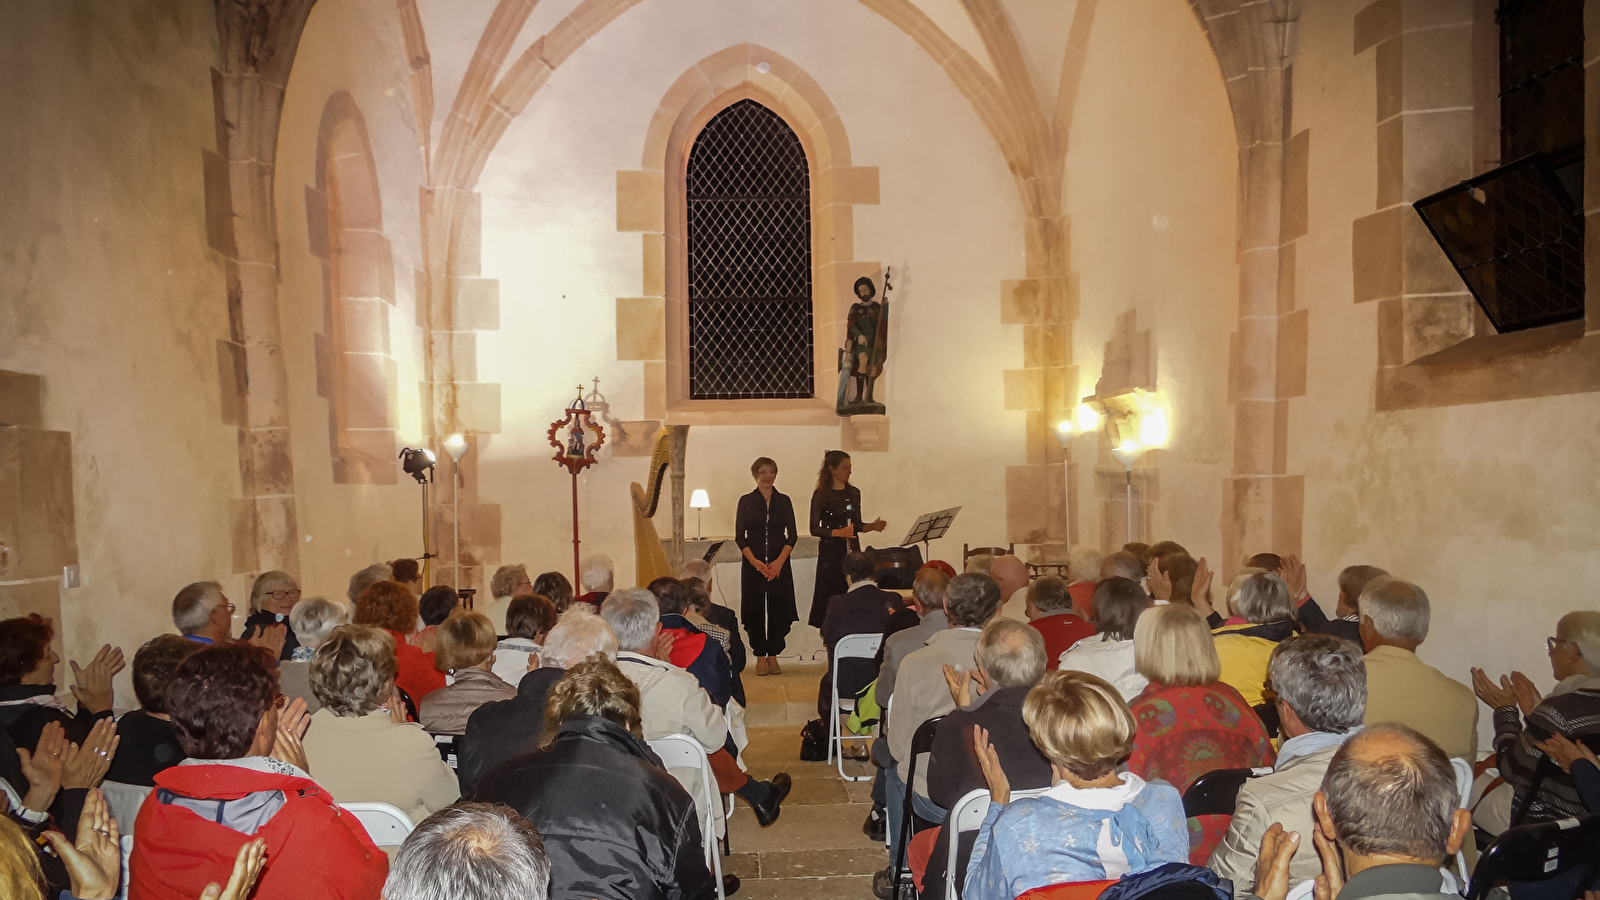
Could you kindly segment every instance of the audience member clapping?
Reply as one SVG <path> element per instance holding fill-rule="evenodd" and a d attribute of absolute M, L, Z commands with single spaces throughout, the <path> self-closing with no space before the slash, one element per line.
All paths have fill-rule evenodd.
<path fill-rule="evenodd" d="M 551 688 L 564 674 L 567 668 L 595 654 L 613 658 L 618 654 L 618 641 L 612 629 L 585 604 L 568 610 L 546 637 L 540 657 L 540 668 L 528 672 L 518 684 L 516 695 L 510 699 L 486 703 L 469 717 L 465 733 L 457 742 L 459 781 L 464 794 L 469 794 L 483 777 L 511 757 L 537 749 L 543 739 L 545 709 Z"/>
<path fill-rule="evenodd" d="M 435 667 L 434 655 L 406 641 L 417 631 L 418 599 L 402 586 L 392 581 L 379 581 L 368 587 L 355 602 L 353 622 L 357 624 L 374 626 L 388 631 L 394 641 L 398 669 L 394 681 L 408 695 L 412 705 L 419 704 L 426 695 L 446 684 L 445 674 Z"/>
<path fill-rule="evenodd" d="M 372 626 L 352 625 L 337 628 L 315 653 L 310 664 L 311 689 L 323 706 L 313 717 L 303 746 L 318 782 L 341 802 L 384 802 L 396 806 L 417 821 L 457 800 L 460 794 L 454 771 L 442 760 L 433 740 L 418 724 L 406 722 L 406 710 L 395 690 L 396 664 L 393 634 Z"/>
<path fill-rule="evenodd" d="M 507 608 L 505 616 L 506 637 L 498 642 L 495 649 L 495 658 L 491 671 L 509 684 L 516 686 L 528 671 L 540 667 L 539 657 L 548 634 L 557 622 L 557 613 L 552 602 L 540 594 L 514 599 Z"/>
<path fill-rule="evenodd" d="M 299 644 L 289 624 L 290 613 L 301 597 L 301 590 L 297 580 L 287 572 L 273 570 L 262 573 L 253 582 L 249 599 L 249 614 L 244 623 L 244 637 L 249 638 L 265 634 L 268 629 L 279 628 L 284 632 L 284 643 L 279 655 L 280 660 L 291 659 Z"/>
<path fill-rule="evenodd" d="M 1175 788 L 1161 782 L 1147 783 L 1133 772 L 1118 774 L 1117 767 L 1131 753 L 1135 724 L 1116 687 L 1093 675 L 1066 670 L 1046 673 L 1025 699 L 1022 713 L 1033 741 L 1051 762 L 1053 784 L 1044 796 L 1011 800 L 1009 779 L 986 732 L 979 728 L 974 738 L 992 800 L 975 842 L 962 896 L 968 900 L 1008 900 L 1029 889 L 1058 883 L 1112 879 L 1188 859 L 1189 844 L 1181 798 Z"/>
<path fill-rule="evenodd" d="M 481 613 L 459 609 L 439 624 L 435 666 L 453 675 L 453 683 L 426 696 L 419 706 L 419 719 L 424 729 L 433 734 L 458 735 L 464 733 L 468 717 L 484 703 L 515 697 L 516 688 L 492 672 L 496 643 L 495 631 L 487 616 Z"/>
<path fill-rule="evenodd" d="M 1270 572 L 1259 572 L 1246 577 L 1231 602 L 1239 622 L 1226 624 L 1215 632 L 1215 646 L 1222 665 L 1221 680 L 1235 688 L 1249 705 L 1256 706 L 1266 701 L 1266 679 L 1268 662 L 1277 644 L 1295 633 L 1296 627 L 1295 609 L 1291 601 L 1289 590 L 1282 578 Z"/>
<path fill-rule="evenodd" d="M 507 805 L 526 817 L 543 836 L 550 862 L 552 894 L 560 898 L 598 898 L 602 900 L 657 900 L 713 897 L 716 891 L 707 865 L 696 806 L 678 782 L 660 768 L 660 761 L 642 739 L 639 689 L 609 660 L 597 655 L 574 665 L 552 689 L 546 713 L 545 737 L 540 749 L 507 760 L 476 787 L 473 800 Z"/>
<path fill-rule="evenodd" d="M 549 897 L 551 868 L 540 833 L 526 819 L 504 806 L 475 803 L 458 803 L 432 814 L 408 836 L 395 857 L 384 886 L 384 900 L 545 900 Z"/>
<path fill-rule="evenodd" d="M 77 662 L 71 662 L 75 683 L 70 689 L 78 707 L 72 713 L 57 699 L 56 668 L 61 661 L 51 645 L 55 630 L 51 621 L 33 613 L 28 616 L 0 621 L 0 726 L 5 728 L 18 748 L 34 749 L 45 726 L 53 721 L 61 724 L 69 741 L 82 743 L 97 720 L 111 715 L 113 699 L 111 679 L 126 666 L 121 649 L 103 645 L 88 665 L 80 667 Z"/>
<path fill-rule="evenodd" d="M 1448 756 L 1475 762 L 1477 754 L 1477 702 L 1471 689 L 1421 661 L 1414 652 L 1429 635 L 1430 600 L 1420 587 L 1398 579 L 1380 577 L 1367 584 L 1359 597 L 1361 642 L 1364 646 L 1368 693 L 1365 721 L 1370 724 L 1380 722 L 1405 722 L 1443 748 Z"/>
<path fill-rule="evenodd" d="M 315 651 L 337 627 L 349 624 L 353 610 L 348 605 L 319 597 L 302 600 L 290 614 L 290 624 L 299 644 L 295 652 L 295 658 L 279 663 L 280 692 L 292 699 L 302 699 L 306 704 L 308 712 L 315 713 L 322 707 L 311 688 L 310 677 L 310 661 Z"/>
<path fill-rule="evenodd" d="M 141 708 L 123 714 L 116 723 L 120 746 L 107 774 L 107 779 L 121 784 L 153 786 L 156 774 L 183 761 L 185 757 L 172 723 L 167 704 L 166 688 L 178 666 L 202 646 L 176 635 L 160 635 L 147 642 L 135 653 L 132 668 L 132 684 Z"/>
<path fill-rule="evenodd" d="M 1236 897 L 1248 893 L 1255 885 L 1255 865 L 1262 837 L 1273 823 L 1281 823 L 1287 830 L 1310 834 L 1312 800 L 1337 749 L 1362 727 L 1366 695 L 1366 669 L 1359 647 L 1325 634 L 1294 636 L 1274 646 L 1269 665 L 1283 740 L 1273 773 L 1249 780 L 1239 792 L 1229 829 L 1208 864 L 1219 875 L 1234 881 Z M 1292 860 L 1289 871 L 1294 885 L 1317 876 L 1320 865 L 1315 851 L 1303 844 Z"/>
<path fill-rule="evenodd" d="M 491 602 L 481 605 L 480 611 L 489 617 L 495 627 L 497 635 L 507 635 L 506 621 L 509 605 L 515 599 L 532 595 L 537 593 L 524 565 L 518 564 L 502 565 L 496 570 L 490 581 Z"/>
<path fill-rule="evenodd" d="M 1126 703 L 1137 697 L 1147 684 L 1147 679 L 1136 670 L 1135 659 L 1134 633 L 1140 614 L 1152 605 L 1152 600 L 1136 581 L 1120 576 L 1109 576 L 1098 581 L 1094 593 L 1092 623 L 1097 633 L 1081 640 L 1059 657 L 1058 669 L 1084 672 L 1098 676 L 1115 686 Z"/>
<path fill-rule="evenodd" d="M 373 844 L 358 821 L 338 809 L 333 796 L 308 775 L 300 742 L 307 719 L 302 704 L 290 702 L 280 715 L 275 659 L 260 649 L 239 643 L 206 648 L 183 660 L 168 685 L 166 696 L 175 729 L 188 760 L 156 775 L 157 790 L 148 795 L 135 824 L 136 839 L 130 862 L 130 896 L 155 900 L 192 900 L 234 869 L 242 845 L 260 838 L 273 865 L 262 871 L 254 900 L 297 900 L 308 897 L 377 900 L 387 871 L 387 856 Z"/>

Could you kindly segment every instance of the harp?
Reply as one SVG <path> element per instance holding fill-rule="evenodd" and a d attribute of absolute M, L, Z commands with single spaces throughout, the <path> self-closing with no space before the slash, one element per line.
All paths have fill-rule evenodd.
<path fill-rule="evenodd" d="M 630 483 L 636 558 L 636 583 L 642 586 L 659 577 L 676 575 L 683 553 L 682 499 L 683 487 L 683 466 L 688 426 L 668 426 L 658 433 L 650 459 L 646 484 Z M 673 490 L 673 559 L 669 559 L 652 520 L 660 505 L 664 477 L 670 471 Z"/>

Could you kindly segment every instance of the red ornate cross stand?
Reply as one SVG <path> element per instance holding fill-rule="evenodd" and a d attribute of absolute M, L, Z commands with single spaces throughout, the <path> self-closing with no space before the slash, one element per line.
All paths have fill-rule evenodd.
<path fill-rule="evenodd" d="M 578 386 L 576 399 L 565 410 L 564 418 L 551 424 L 547 437 L 556 451 L 552 459 L 568 470 L 572 478 L 572 497 L 574 572 L 573 583 L 576 593 L 582 593 L 581 575 L 579 571 L 580 539 L 577 477 L 581 471 L 597 462 L 595 454 L 605 441 L 604 429 L 593 418 L 582 396 L 582 387 Z M 593 433 L 592 444 L 586 437 Z"/>

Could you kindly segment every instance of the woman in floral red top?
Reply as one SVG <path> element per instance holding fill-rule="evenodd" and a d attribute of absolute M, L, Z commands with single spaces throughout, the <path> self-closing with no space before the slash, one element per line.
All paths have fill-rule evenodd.
<path fill-rule="evenodd" d="M 1151 683 L 1129 706 L 1138 725 L 1128 769 L 1148 781 L 1166 781 L 1183 793 L 1203 773 L 1218 769 L 1272 766 L 1276 755 L 1261 720 L 1234 688 L 1218 680 L 1221 667 L 1206 620 L 1186 604 L 1154 606 L 1141 614 L 1135 632 L 1135 667 Z M 1189 819 L 1192 863 L 1202 866 L 1227 829 L 1229 816 L 1203 816 Z"/>

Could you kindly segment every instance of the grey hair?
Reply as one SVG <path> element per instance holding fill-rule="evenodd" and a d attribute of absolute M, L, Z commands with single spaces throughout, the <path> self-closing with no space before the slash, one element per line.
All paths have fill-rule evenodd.
<path fill-rule="evenodd" d="M 988 576 L 997 557 L 987 554 L 977 554 L 968 558 L 964 566 L 963 574 L 980 573 Z"/>
<path fill-rule="evenodd" d="M 660 619 L 660 608 L 657 599 L 649 590 L 641 588 L 630 588 L 613 591 L 600 606 L 600 615 L 616 634 L 620 650 L 638 651 L 649 646 L 656 633 L 656 626 Z"/>
<path fill-rule="evenodd" d="M 172 608 L 172 619 L 181 634 L 188 635 L 205 628 L 214 609 L 226 601 L 220 584 L 214 581 L 192 583 L 184 587 L 174 598 Z"/>
<path fill-rule="evenodd" d="M 584 558 L 580 566 L 580 587 L 584 592 L 598 590 L 609 585 L 614 577 L 614 563 L 608 555 L 602 554 L 594 554 Z"/>
<path fill-rule="evenodd" d="M 1146 576 L 1145 566 L 1140 562 L 1137 556 L 1129 552 L 1120 550 L 1103 557 L 1099 571 L 1099 579 L 1103 580 L 1111 577 L 1120 577 L 1129 579 L 1137 583 Z"/>
<path fill-rule="evenodd" d="M 1582 657 L 1592 673 L 1600 673 L 1600 611 L 1574 611 L 1563 616 L 1558 622 L 1556 633 L 1558 639 L 1569 641 L 1577 646 Z"/>
<path fill-rule="evenodd" d="M 1460 797 L 1453 768 L 1444 751 L 1430 739 L 1403 724 L 1385 723 L 1372 725 L 1337 749 L 1321 784 L 1338 841 L 1351 852 L 1363 856 L 1394 855 L 1423 860 L 1441 860 L 1446 857 L 1449 838 Z M 1394 739 L 1404 747 L 1385 753 L 1371 745 L 1384 738 Z"/>
<path fill-rule="evenodd" d="M 286 572 L 278 570 L 273 570 L 261 573 L 253 583 L 249 600 L 249 608 L 251 612 L 258 612 L 265 608 L 269 586 L 285 584 L 292 585 L 294 589 L 299 589 L 299 585 L 294 576 Z"/>
<path fill-rule="evenodd" d="M 607 622 L 593 612 L 586 603 L 575 604 L 562 614 L 547 636 L 541 652 L 541 667 L 569 668 L 597 652 L 613 660 L 619 648 L 617 636 Z"/>
<path fill-rule="evenodd" d="M 1295 618 L 1295 609 L 1286 584 L 1280 576 L 1274 573 L 1263 572 L 1252 575 L 1245 580 L 1233 602 L 1233 611 L 1251 623 L 1264 624 Z"/>
<path fill-rule="evenodd" d="M 979 636 L 974 655 L 977 664 L 999 688 L 1033 686 L 1046 670 L 1046 652 L 1042 634 L 1029 624 L 1006 617 L 996 617 L 985 626 Z"/>
<path fill-rule="evenodd" d="M 347 590 L 347 596 L 351 604 L 354 604 L 364 591 L 373 584 L 382 581 L 391 580 L 393 576 L 392 567 L 387 563 L 376 563 L 360 570 L 351 576 Z"/>
<path fill-rule="evenodd" d="M 1069 556 L 1068 579 L 1069 583 L 1098 580 L 1104 554 L 1099 549 L 1082 545 L 1071 548 Z"/>
<path fill-rule="evenodd" d="M 1342 734 L 1360 726 L 1364 718 L 1367 694 L 1365 666 L 1361 648 L 1349 641 L 1326 634 L 1305 634 L 1284 639 L 1273 651 L 1268 665 L 1272 689 L 1289 707 L 1307 728 L 1317 732 Z"/>
<path fill-rule="evenodd" d="M 531 823 L 509 807 L 495 804 L 462 802 L 438 810 L 414 828 L 396 854 L 381 892 L 384 900 L 432 900 L 443 896 L 459 900 L 548 900 L 551 868 L 541 835 Z"/>
<path fill-rule="evenodd" d="M 1430 621 L 1430 604 L 1427 596 L 1421 588 L 1408 582 L 1388 577 L 1380 577 L 1368 583 L 1359 595 L 1358 606 L 1360 615 L 1370 619 L 1377 634 L 1387 638 L 1421 642 L 1427 638 Z"/>
<path fill-rule="evenodd" d="M 325 641 L 334 628 L 350 623 L 353 611 L 349 606 L 323 597 L 315 597 L 300 601 L 289 613 L 289 623 L 300 645 L 313 650 Z"/>
<path fill-rule="evenodd" d="M 712 572 L 712 565 L 704 559 L 694 558 L 685 561 L 679 572 L 678 579 L 698 578 L 704 583 L 710 583 Z"/>

